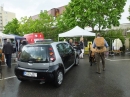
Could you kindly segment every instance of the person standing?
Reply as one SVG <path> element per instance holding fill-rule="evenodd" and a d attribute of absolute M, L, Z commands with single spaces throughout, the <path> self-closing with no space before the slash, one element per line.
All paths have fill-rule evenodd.
<path fill-rule="evenodd" d="M 80 42 L 79 43 L 81 51 L 80 58 L 84 58 L 84 40 L 82 36 L 80 39 Z"/>
<path fill-rule="evenodd" d="M 73 40 L 71 38 L 69 41 L 69 43 L 73 48 Z"/>
<path fill-rule="evenodd" d="M 2 52 L 5 56 L 6 60 L 6 63 L 9 68 L 11 68 L 11 59 L 13 51 L 13 45 L 12 45 L 10 40 L 8 38 L 7 41 L 4 45 L 2 51 Z"/>
<path fill-rule="evenodd" d="M 100 33 L 98 33 L 96 38 L 94 39 L 93 44 L 93 48 L 95 48 L 95 58 L 97 66 L 97 73 L 100 74 L 101 72 L 100 60 L 101 58 L 102 64 L 102 68 L 104 72 L 105 70 L 105 58 L 104 51 L 105 53 L 107 46 L 108 48 L 108 43 L 106 41 L 103 37 L 101 37 Z"/>
<path fill-rule="evenodd" d="M 27 42 L 28 41 L 25 40 L 21 41 L 21 43 L 19 49 L 19 53 L 21 53 L 22 49 L 26 44 L 27 46 Z"/>

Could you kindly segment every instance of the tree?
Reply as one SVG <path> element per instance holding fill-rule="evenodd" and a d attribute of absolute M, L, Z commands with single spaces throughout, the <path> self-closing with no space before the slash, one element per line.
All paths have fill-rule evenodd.
<path fill-rule="evenodd" d="M 22 17 L 20 21 L 20 25 L 19 30 L 22 32 L 21 35 L 32 33 L 36 33 L 41 32 L 43 33 L 45 38 L 53 38 L 51 39 L 56 38 L 57 31 L 55 30 L 58 30 L 53 27 L 55 25 L 54 22 L 54 17 L 50 15 L 49 15 L 47 11 L 43 11 L 45 12 L 40 12 L 40 14 L 39 14 L 37 19 L 33 20 L 31 17 L 27 17 L 26 15 L 26 17 Z"/>
<path fill-rule="evenodd" d="M 36 29 L 35 25 L 37 21 L 36 22 L 30 18 L 26 16 L 24 17 L 22 17 L 20 21 L 20 25 L 19 29 L 20 29 L 22 33 L 20 34 L 22 35 L 34 32 L 36 31 L 35 27 Z"/>
<path fill-rule="evenodd" d="M 44 12 L 40 12 L 39 16 L 38 14 L 38 19 L 32 20 L 32 18 L 31 17 L 27 18 L 29 17 L 25 17 L 21 18 L 21 22 L 19 23 L 21 23 L 20 28 L 21 31 L 25 33 L 24 34 L 41 32 L 44 34 L 45 38 L 49 38 L 49 37 L 54 35 L 51 33 L 51 32 L 54 22 L 54 20 L 52 16 L 47 13 L 49 12 L 45 11 Z"/>
<path fill-rule="evenodd" d="M 107 28 L 111 28 L 112 24 L 114 26 L 119 26 L 119 19 L 121 18 L 121 14 L 124 10 L 123 9 L 125 5 L 126 1 L 127 0 L 118 0 L 120 1 L 114 0 L 71 0 L 71 1 L 68 5 L 67 7 L 66 5 L 66 9 L 63 14 L 64 25 L 69 26 L 67 27 L 72 28 L 77 25 L 83 28 L 87 26 L 93 27 L 92 28 L 94 32 L 94 27 L 97 26 L 98 26 L 100 32 L 101 27 L 103 29 Z"/>
<path fill-rule="evenodd" d="M 20 35 L 20 33 L 19 26 L 20 26 L 19 22 L 16 18 L 11 21 L 9 22 L 8 23 L 4 28 L 3 33 L 8 34 L 13 34 Z"/>
<path fill-rule="evenodd" d="M 46 38 L 50 38 L 50 36 L 53 36 L 53 32 L 52 34 L 51 31 L 54 25 L 54 17 L 50 15 L 49 15 L 47 11 L 43 11 L 45 12 L 41 12 L 39 15 L 39 17 L 37 21 L 38 21 L 37 27 L 38 27 L 40 32 L 41 30 Z"/>
<path fill-rule="evenodd" d="M 129 16 L 127 18 L 130 22 L 130 5 L 128 10 L 129 12 Z"/>
<path fill-rule="evenodd" d="M 55 23 L 56 21 L 56 26 L 58 30 L 59 33 L 58 34 L 62 32 L 64 32 L 70 29 L 66 24 L 65 24 L 63 15 L 59 15 L 56 19 Z"/>

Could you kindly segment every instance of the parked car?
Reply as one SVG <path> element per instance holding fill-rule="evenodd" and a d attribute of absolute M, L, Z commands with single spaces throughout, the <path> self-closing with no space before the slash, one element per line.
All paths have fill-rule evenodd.
<path fill-rule="evenodd" d="M 23 47 L 22 51 L 19 57 L 17 65 L 15 68 L 15 75 L 17 76 L 18 80 L 22 81 L 33 80 L 44 81 L 44 82 L 48 81 L 52 81 L 53 82 L 56 87 L 57 85 L 57 87 L 61 85 L 63 81 L 64 75 L 72 66 L 80 64 L 79 63 L 79 56 L 75 49 L 72 47 L 66 42 L 51 42 L 49 43 L 41 43 L 29 44 Z"/>

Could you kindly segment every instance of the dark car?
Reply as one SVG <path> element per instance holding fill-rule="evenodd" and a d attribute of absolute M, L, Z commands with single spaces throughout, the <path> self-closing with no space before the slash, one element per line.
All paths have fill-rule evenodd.
<path fill-rule="evenodd" d="M 74 65 L 78 65 L 79 63 L 79 56 L 75 49 L 68 44 L 69 43 L 63 42 L 52 42 L 48 43 L 43 43 L 29 44 L 23 47 L 22 51 L 19 57 L 17 65 L 15 68 L 15 74 L 20 81 L 32 80 L 45 81 L 43 82 L 50 81 L 54 82 L 55 86 L 60 86 L 62 83 L 64 76 L 65 73 Z"/>

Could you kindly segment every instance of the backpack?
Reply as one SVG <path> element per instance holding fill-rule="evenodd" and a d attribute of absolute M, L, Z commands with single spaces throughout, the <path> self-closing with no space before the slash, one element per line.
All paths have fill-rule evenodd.
<path fill-rule="evenodd" d="M 105 43 L 105 39 L 102 37 L 97 37 L 99 38 L 95 38 L 94 40 L 96 47 L 96 52 L 105 52 L 106 50 Z"/>
<path fill-rule="evenodd" d="M 103 37 L 97 37 L 99 38 L 95 38 L 94 42 L 95 42 L 96 47 L 104 47 L 105 42 Z"/>

